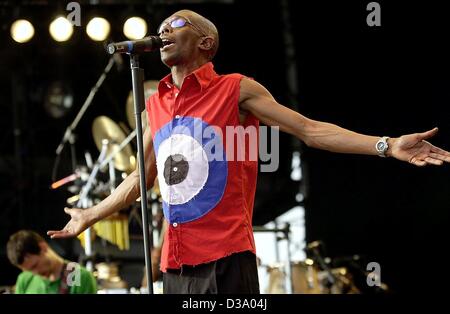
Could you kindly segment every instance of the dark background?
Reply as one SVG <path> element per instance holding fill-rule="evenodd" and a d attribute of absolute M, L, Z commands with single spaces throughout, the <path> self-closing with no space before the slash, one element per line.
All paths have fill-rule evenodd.
<path fill-rule="evenodd" d="M 213 1 L 133 1 L 126 5 L 119 1 L 100 1 L 100 6 L 82 2 L 82 27 L 75 27 L 74 35 L 67 43 L 59 44 L 50 39 L 47 28 L 57 10 L 65 10 L 65 1 L 58 5 L 44 1 L 0 2 L 0 244 L 0 286 L 13 284 L 18 271 L 7 263 L 5 248 L 9 235 L 18 229 L 31 228 L 44 234 L 47 229 L 61 228 L 68 219 L 62 210 L 69 193 L 63 189 L 55 191 L 49 189 L 56 148 L 67 126 L 73 119 L 108 61 L 103 45 L 89 40 L 83 27 L 94 13 L 100 13 L 112 23 L 111 41 L 124 40 L 121 30 L 126 15 L 138 14 L 148 19 L 151 35 L 162 20 L 180 8 L 189 8 L 211 19 L 218 27 L 221 38 L 220 49 L 215 61 L 216 71 L 220 73 L 239 72 L 254 78 L 268 88 L 279 102 L 295 108 L 308 117 L 334 123 L 364 134 L 397 136 L 412 132 L 421 132 L 438 126 L 440 131 L 432 143 L 450 149 L 450 126 L 447 113 L 450 98 L 449 83 L 448 8 L 439 2 L 381 1 L 381 27 L 369 27 L 366 23 L 368 1 L 242 1 Z M 301 146 L 304 179 L 300 184 L 290 180 L 291 152 L 300 145 L 289 136 L 283 134 L 280 145 L 280 169 L 272 174 L 260 174 L 254 214 L 254 225 L 262 225 L 296 204 L 294 197 L 300 188 L 305 195 L 307 241 L 322 240 L 331 258 L 360 254 L 366 260 L 380 262 L 382 279 L 396 292 L 438 292 L 445 288 L 446 266 L 444 259 L 449 218 L 449 166 L 418 168 L 398 161 L 370 156 L 338 155 Z M 126 125 L 125 108 L 126 98 L 131 88 L 127 56 L 122 71 L 113 68 L 77 129 L 77 147 L 80 163 L 84 150 L 97 154 L 92 138 L 91 126 L 95 116 L 106 115 Z M 74 109 L 62 119 L 51 118 L 44 109 L 43 104 L 48 87 L 55 79 L 65 82 L 74 90 Z M 281 13 L 283 5 L 287 5 L 295 49 L 298 94 L 293 101 L 288 89 L 287 68 L 292 65 L 286 57 L 285 26 Z M 20 16 L 27 16 L 35 26 L 35 36 L 28 44 L 16 44 L 9 35 L 10 24 Z M 158 52 L 140 58 L 148 79 L 161 79 L 169 70 L 160 62 Z M 65 257 L 76 260 L 78 256 L 74 240 L 51 241 Z M 65 148 L 57 178 L 71 174 L 69 150 Z M 136 252 L 135 260 L 143 255 Z"/>

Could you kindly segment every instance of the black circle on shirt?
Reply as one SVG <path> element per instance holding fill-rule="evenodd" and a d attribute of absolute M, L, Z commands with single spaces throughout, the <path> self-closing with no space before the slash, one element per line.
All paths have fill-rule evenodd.
<path fill-rule="evenodd" d="M 169 156 L 166 160 L 164 166 L 164 178 L 167 185 L 172 185 L 180 183 L 186 179 L 189 169 L 189 164 L 184 156 L 180 154 L 175 154 Z"/>

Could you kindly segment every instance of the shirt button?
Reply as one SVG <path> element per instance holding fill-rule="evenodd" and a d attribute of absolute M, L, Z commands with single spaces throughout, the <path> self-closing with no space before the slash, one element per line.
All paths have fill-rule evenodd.
<path fill-rule="evenodd" d="M 175 118 L 178 119 L 180 118 L 180 115 L 176 115 Z"/>
<path fill-rule="evenodd" d="M 177 97 L 179 93 L 177 91 L 175 94 L 175 97 Z"/>
<path fill-rule="evenodd" d="M 176 228 L 178 225 L 176 222 L 171 225 Z"/>

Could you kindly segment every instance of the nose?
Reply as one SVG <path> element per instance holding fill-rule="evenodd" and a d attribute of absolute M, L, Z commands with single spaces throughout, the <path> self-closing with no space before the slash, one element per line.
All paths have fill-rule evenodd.
<path fill-rule="evenodd" d="M 172 28 L 169 23 L 163 23 L 165 24 L 161 25 L 160 29 L 159 32 L 160 30 L 160 35 L 167 33 L 168 33 L 172 32 Z"/>

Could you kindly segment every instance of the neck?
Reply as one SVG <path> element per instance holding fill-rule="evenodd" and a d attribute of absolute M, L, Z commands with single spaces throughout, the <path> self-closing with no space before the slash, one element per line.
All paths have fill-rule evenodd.
<path fill-rule="evenodd" d="M 54 258 L 52 261 L 52 271 L 49 278 L 50 281 L 54 281 L 60 278 L 64 265 L 64 259 L 59 256 L 55 254 Z"/>
<path fill-rule="evenodd" d="M 180 89 L 186 76 L 187 76 L 197 69 L 199 68 L 208 62 L 208 61 L 201 60 L 197 60 L 197 61 L 187 64 L 181 64 L 175 65 L 171 67 L 171 71 L 173 83 L 176 87 Z"/>

